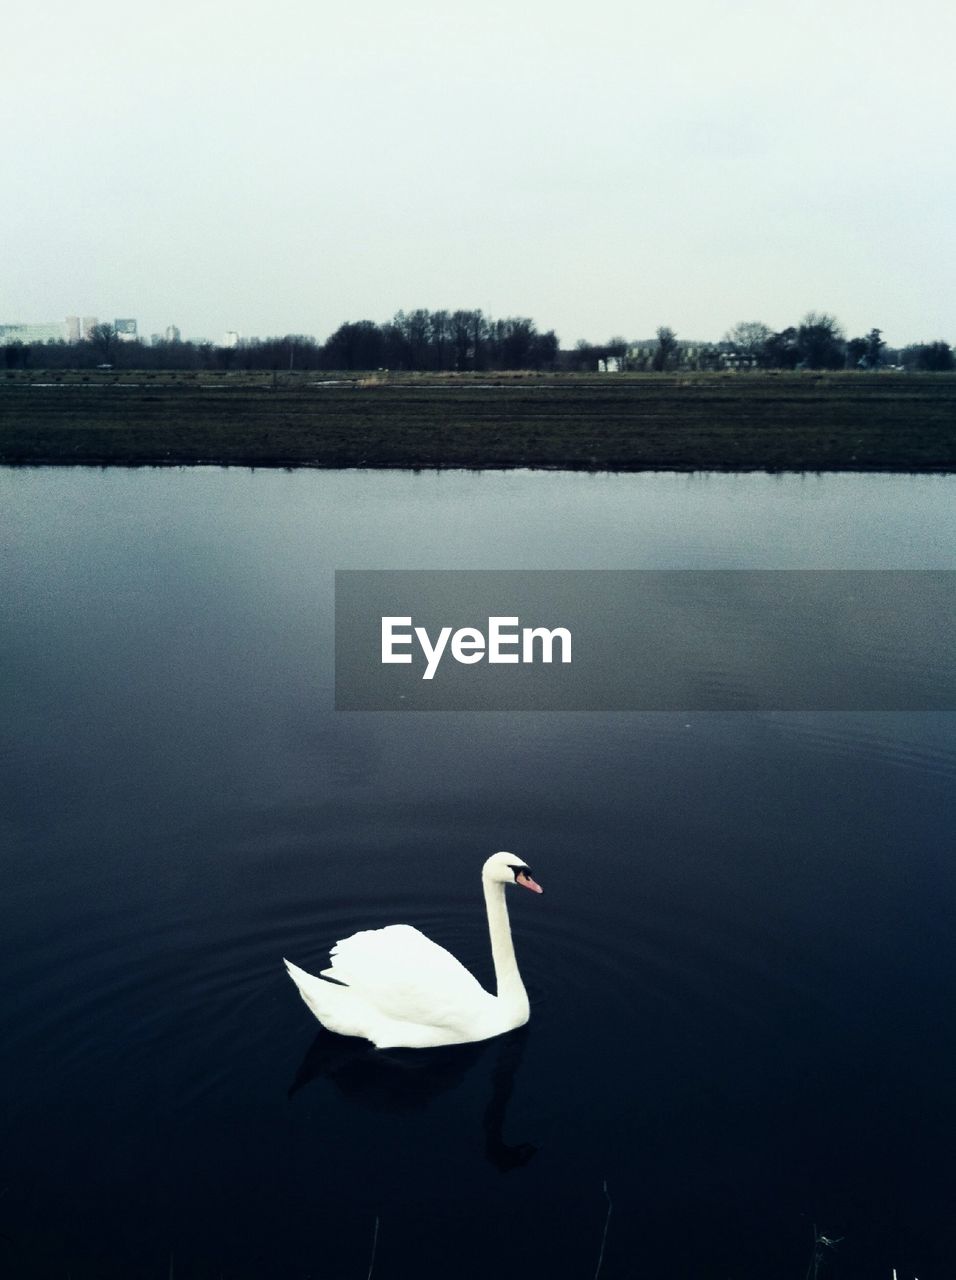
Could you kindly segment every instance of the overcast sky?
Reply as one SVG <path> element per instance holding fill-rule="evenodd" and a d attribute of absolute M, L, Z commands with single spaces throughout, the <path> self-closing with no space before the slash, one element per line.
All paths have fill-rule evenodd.
<path fill-rule="evenodd" d="M 465 5 L 449 0 L 271 0 L 270 4 L 217 0 L 40 0 L 6 7 L 3 20 L 5 122 L 2 152 L 0 323 L 58 320 L 69 314 L 135 317 L 146 335 L 174 322 L 186 337 L 304 332 L 323 339 L 346 319 L 387 319 L 399 308 L 479 307 L 494 316 L 529 315 L 571 347 L 578 338 L 643 337 L 667 323 L 683 338 L 718 339 L 735 321 L 755 319 L 780 329 L 812 309 L 831 311 L 852 335 L 878 325 L 891 343 L 956 337 L 954 261 L 956 116 L 954 0 L 790 0 L 632 0 L 591 5 L 565 0 L 493 0 Z"/>

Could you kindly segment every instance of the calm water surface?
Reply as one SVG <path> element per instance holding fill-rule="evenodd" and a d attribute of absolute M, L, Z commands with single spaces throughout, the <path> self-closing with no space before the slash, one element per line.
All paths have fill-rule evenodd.
<path fill-rule="evenodd" d="M 0 1270 L 17 1277 L 364 1277 L 378 1219 L 375 1276 L 593 1277 L 610 1197 L 614 1200 L 601 1276 L 762 1280 L 806 1274 L 815 1228 L 842 1242 L 825 1256 L 820 1276 L 948 1280 L 956 1273 L 952 1154 L 956 1146 L 956 885 L 952 849 L 956 736 L 952 715 L 334 714 L 331 709 L 333 568 L 956 568 L 956 478 L 626 475 L 0 470 L 0 608 L 3 626 L 0 1187 Z M 319 1032 L 281 967 L 283 954 L 316 971 L 332 942 L 358 928 L 405 920 L 422 928 L 491 982 L 478 875 L 484 857 L 502 847 L 526 857 L 546 894 L 512 894 L 512 924 L 533 1007 L 527 1030 L 485 1045 L 421 1054 L 373 1054 Z"/>

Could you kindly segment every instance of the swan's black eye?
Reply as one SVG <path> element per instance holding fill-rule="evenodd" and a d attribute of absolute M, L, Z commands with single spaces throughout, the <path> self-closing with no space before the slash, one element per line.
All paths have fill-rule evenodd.
<path fill-rule="evenodd" d="M 519 874 L 523 874 L 533 879 L 533 876 L 530 869 L 527 865 L 517 866 L 512 865 L 511 868 L 513 870 L 516 881 Z"/>

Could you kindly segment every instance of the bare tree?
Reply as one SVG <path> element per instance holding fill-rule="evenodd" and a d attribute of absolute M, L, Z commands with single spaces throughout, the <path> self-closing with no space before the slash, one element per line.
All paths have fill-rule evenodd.
<path fill-rule="evenodd" d="M 100 323 L 93 326 L 89 335 L 89 339 L 102 363 L 111 363 L 117 342 L 116 331 L 113 325 L 108 323 Z"/>
<path fill-rule="evenodd" d="M 429 340 L 435 354 L 435 360 L 438 370 L 445 371 L 449 366 L 449 348 L 452 336 L 451 319 L 448 311 L 443 309 L 431 313 L 430 320 L 430 331 Z"/>
<path fill-rule="evenodd" d="M 886 345 L 882 337 L 882 331 L 874 327 L 867 336 L 866 367 L 870 369 L 878 369 L 883 362 L 883 353 Z"/>
<path fill-rule="evenodd" d="M 773 335 L 773 331 L 763 322 L 751 321 L 738 323 L 726 333 L 724 341 L 732 345 L 736 353 L 755 363 L 763 361 L 767 342 Z"/>
<path fill-rule="evenodd" d="M 676 334 L 672 329 L 666 326 L 662 326 L 657 329 L 656 334 L 658 341 L 658 346 L 653 358 L 653 367 L 655 371 L 662 372 L 674 367 L 677 361 L 678 351 L 678 346 Z"/>
<path fill-rule="evenodd" d="M 804 318 L 797 332 L 797 347 L 801 364 L 812 369 L 841 369 L 845 362 L 845 336 L 836 318 L 826 313 L 809 312 Z"/>

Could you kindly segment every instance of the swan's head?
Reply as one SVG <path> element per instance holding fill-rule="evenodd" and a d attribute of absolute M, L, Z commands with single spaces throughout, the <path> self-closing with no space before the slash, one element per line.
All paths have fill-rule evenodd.
<path fill-rule="evenodd" d="M 530 868 L 520 857 L 508 852 L 498 852 L 487 859 L 482 868 L 482 876 L 484 880 L 507 884 L 515 883 L 538 893 L 543 891 L 532 877 Z"/>

